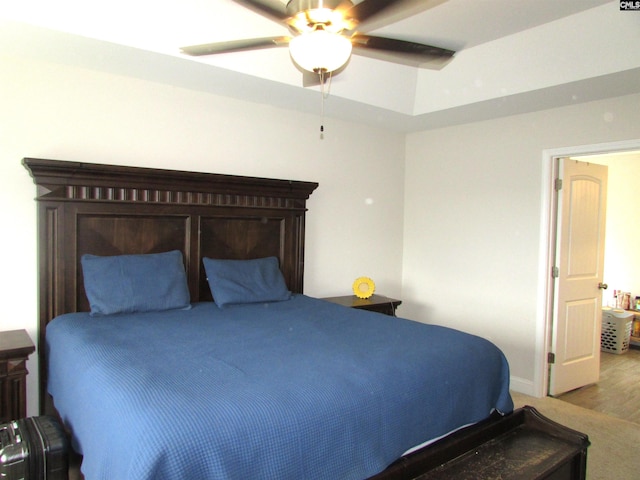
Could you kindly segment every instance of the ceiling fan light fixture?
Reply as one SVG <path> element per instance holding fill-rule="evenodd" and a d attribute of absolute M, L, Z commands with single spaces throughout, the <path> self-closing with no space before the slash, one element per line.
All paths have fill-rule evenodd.
<path fill-rule="evenodd" d="M 328 8 L 316 8 L 299 12 L 293 16 L 290 23 L 294 29 L 302 33 L 313 31 L 317 26 L 321 25 L 324 30 L 335 33 L 339 33 L 345 29 L 350 25 L 345 19 L 342 13 Z"/>
<path fill-rule="evenodd" d="M 350 40 L 340 34 L 328 32 L 323 29 L 316 29 L 310 32 L 305 33 L 293 38 L 289 44 L 290 54 L 292 58 L 299 66 L 308 71 L 315 72 L 320 71 L 331 72 L 336 70 L 343 66 L 350 58 L 352 47 Z"/>
<path fill-rule="evenodd" d="M 350 29 L 355 26 L 351 18 L 347 18 L 349 9 L 354 6 L 352 0 L 287 0 L 286 11 L 289 18 L 286 22 L 298 32 L 302 33 L 314 30 L 318 25 L 322 25 L 325 30 L 338 33 L 345 29 Z"/>

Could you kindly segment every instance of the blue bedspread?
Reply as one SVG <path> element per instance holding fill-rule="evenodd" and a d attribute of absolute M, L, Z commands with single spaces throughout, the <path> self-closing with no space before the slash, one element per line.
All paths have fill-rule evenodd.
<path fill-rule="evenodd" d="M 382 470 L 411 447 L 461 426 L 485 419 L 492 410 L 511 412 L 508 364 L 499 349 L 486 340 L 454 330 L 339 306 L 297 294 L 290 301 L 219 308 L 213 303 L 196 303 L 191 310 L 97 317 L 82 313 L 62 315 L 48 325 L 49 373 L 48 388 L 65 423 L 72 429 L 74 445 L 84 456 L 82 468 L 86 480 L 239 479 L 363 479 Z"/>

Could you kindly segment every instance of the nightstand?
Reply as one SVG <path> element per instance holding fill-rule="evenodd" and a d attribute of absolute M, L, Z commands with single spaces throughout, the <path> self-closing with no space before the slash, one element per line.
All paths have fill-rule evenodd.
<path fill-rule="evenodd" d="M 323 300 L 338 304 L 347 307 L 367 310 L 385 314 L 391 316 L 395 316 L 396 309 L 402 302 L 402 301 L 380 295 L 375 295 L 375 294 L 367 299 L 360 299 L 354 295 L 323 298 Z"/>
<path fill-rule="evenodd" d="M 26 376 L 28 372 L 26 366 L 27 357 L 35 351 L 35 347 L 29 336 L 25 330 L 0 331 L 0 424 L 15 419 L 26 417 Z"/>

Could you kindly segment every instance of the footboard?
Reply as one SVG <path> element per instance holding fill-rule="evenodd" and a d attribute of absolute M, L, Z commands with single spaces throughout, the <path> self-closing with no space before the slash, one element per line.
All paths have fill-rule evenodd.
<path fill-rule="evenodd" d="M 586 478 L 587 449 L 590 444 L 587 435 L 575 431 L 549 420 L 532 407 L 526 406 L 502 418 L 488 420 L 461 430 L 412 454 L 404 457 L 370 480 L 418 480 L 499 478 L 505 480 L 535 479 L 578 480 Z"/>

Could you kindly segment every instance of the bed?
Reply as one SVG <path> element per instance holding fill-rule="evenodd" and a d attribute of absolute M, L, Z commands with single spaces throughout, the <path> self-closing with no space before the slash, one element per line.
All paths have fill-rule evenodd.
<path fill-rule="evenodd" d="M 87 479 L 241 478 L 318 479 L 410 478 L 398 464 L 429 454 L 427 443 L 465 427 L 485 423 L 512 410 L 508 365 L 501 351 L 486 340 L 451 329 L 344 307 L 306 296 L 303 289 L 306 202 L 317 183 L 116 166 L 28 158 L 23 161 L 37 185 L 39 248 L 39 348 L 42 413 L 58 415 L 69 432 L 74 448 L 83 455 L 82 470 Z M 136 289 L 119 288 L 134 278 Z"/>

